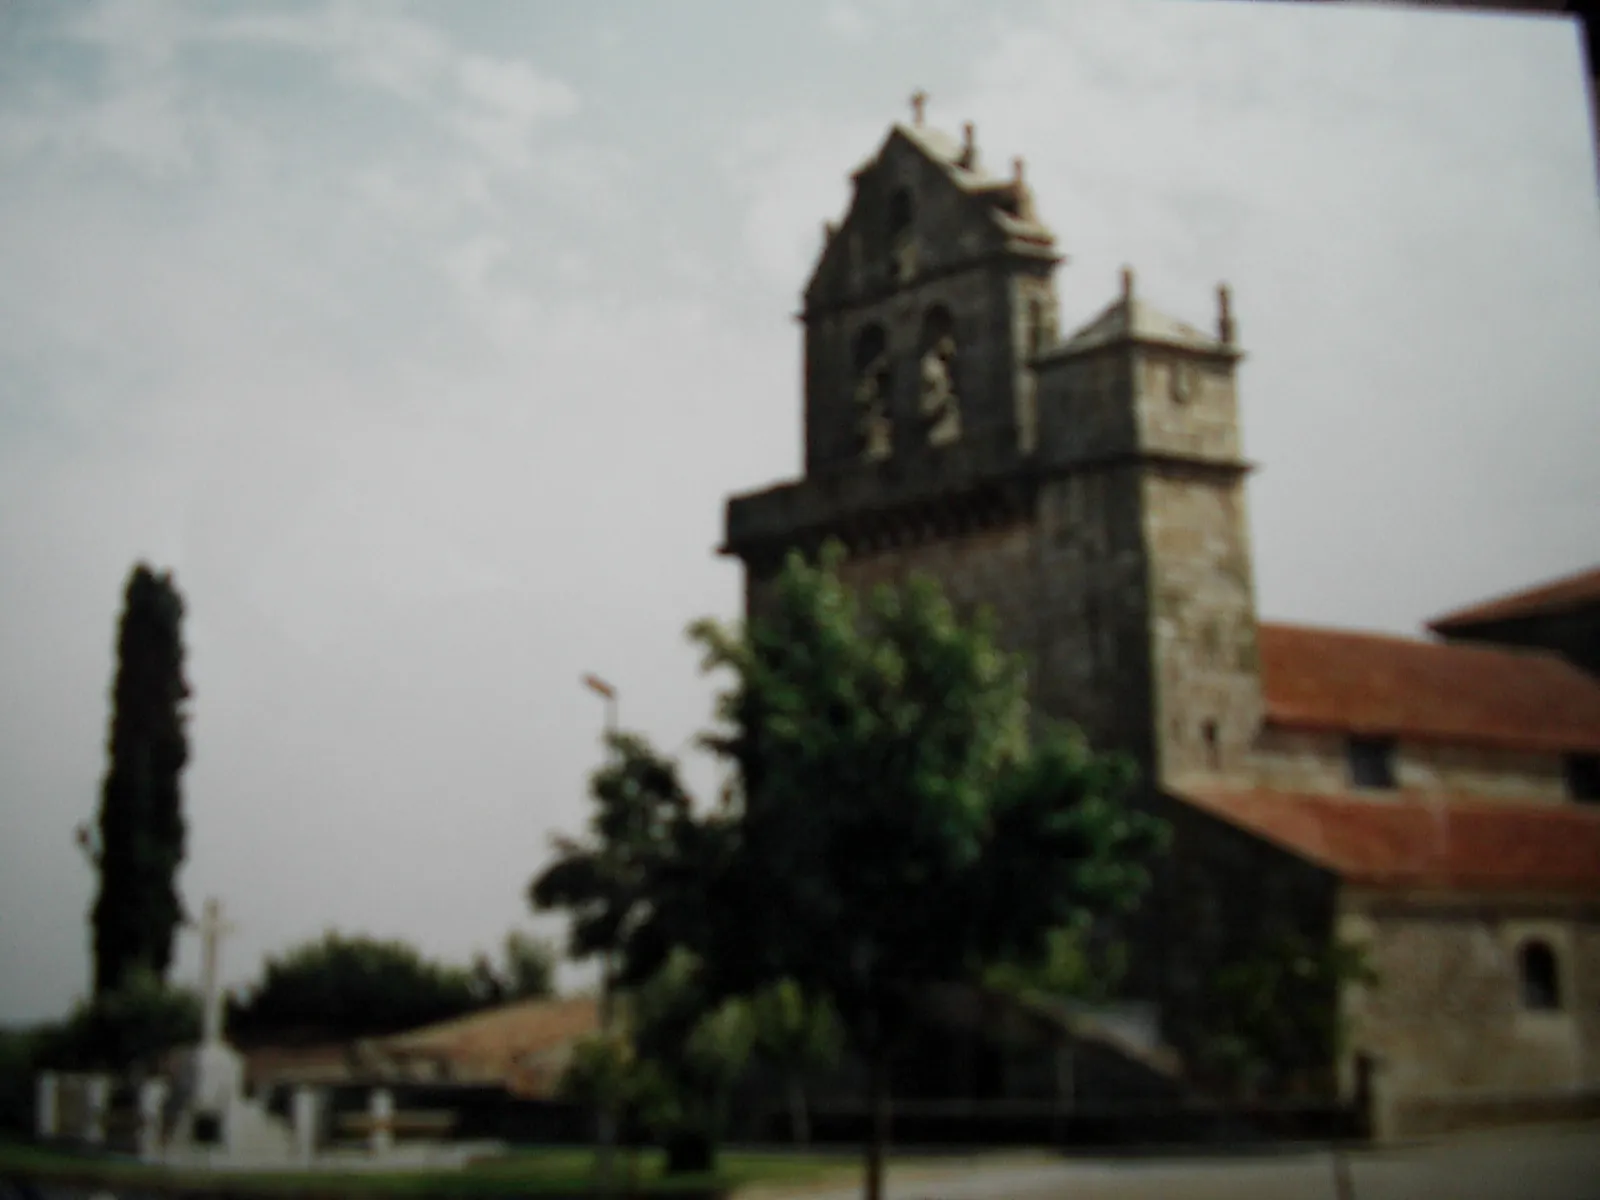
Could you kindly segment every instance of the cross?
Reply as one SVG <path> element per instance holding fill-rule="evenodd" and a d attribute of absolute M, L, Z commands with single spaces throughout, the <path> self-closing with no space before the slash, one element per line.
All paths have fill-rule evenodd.
<path fill-rule="evenodd" d="M 924 124 L 924 110 L 928 95 L 923 91 L 919 90 L 910 97 L 914 123 L 918 128 Z"/>
<path fill-rule="evenodd" d="M 236 928 L 224 920 L 220 902 L 213 898 L 206 901 L 201 919 L 196 924 L 202 938 L 202 959 L 201 982 L 203 1011 L 202 1044 L 213 1045 L 221 1042 L 223 1018 L 223 997 L 219 977 L 219 952 L 221 938 Z"/>

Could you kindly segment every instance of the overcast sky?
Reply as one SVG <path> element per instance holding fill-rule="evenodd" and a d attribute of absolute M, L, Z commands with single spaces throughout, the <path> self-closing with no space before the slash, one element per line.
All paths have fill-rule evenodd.
<path fill-rule="evenodd" d="M 1600 244 L 1589 116 L 1576 27 L 1564 20 L 1224 2 L 856 0 L 812 5 L 700 0 L 590 4 L 12 2 L 0 8 L 0 1021 L 53 1016 L 87 987 L 86 915 L 95 883 L 70 834 L 98 805 L 120 591 L 135 560 L 172 568 L 186 601 L 193 705 L 186 900 L 220 894 L 241 927 L 223 951 L 229 981 L 253 978 L 263 956 L 328 928 L 406 938 L 458 962 L 530 920 L 522 896 L 554 830 L 579 828 L 604 712 L 578 679 L 593 670 L 619 686 L 622 721 L 675 751 L 708 721 L 711 690 L 681 634 L 694 617 L 737 615 L 739 569 L 715 556 L 725 495 L 791 476 L 800 466 L 798 294 L 857 166 L 922 87 L 934 126 L 976 121 L 982 157 L 999 172 L 1023 153 L 1040 208 L 1071 260 L 1058 277 L 1066 328 L 1094 315 L 1132 263 L 1143 295 L 1178 316 L 1209 326 L 1217 282 L 1231 282 L 1246 360 L 1242 390 L 1259 607 L 1270 618 L 1407 632 L 1441 610 L 1592 564 L 1600 554 Z M 198 946 L 185 934 L 175 975 L 193 977 Z"/>

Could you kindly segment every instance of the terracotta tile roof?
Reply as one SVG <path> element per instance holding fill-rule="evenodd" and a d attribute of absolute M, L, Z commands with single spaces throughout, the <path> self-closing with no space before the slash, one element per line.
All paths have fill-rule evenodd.
<path fill-rule="evenodd" d="M 525 1001 L 477 1013 L 429 1027 L 364 1043 L 364 1050 L 379 1057 L 401 1061 L 418 1059 L 447 1062 L 457 1078 L 490 1078 L 507 1081 L 530 1072 L 541 1080 L 547 1075 L 558 1075 L 567 1051 L 574 1042 L 599 1030 L 598 1003 L 592 996 Z"/>
<path fill-rule="evenodd" d="M 1600 606 L 1600 566 L 1515 593 L 1489 600 L 1442 616 L 1429 623 L 1428 628 L 1441 633 L 1511 619 L 1552 615 L 1591 605 Z"/>
<path fill-rule="evenodd" d="M 1265 716 L 1269 723 L 1291 727 L 1336 730 L 1548 752 L 1600 752 L 1600 681 L 1555 656 L 1543 652 L 1442 644 L 1392 636 L 1262 623 L 1259 632 Z"/>
<path fill-rule="evenodd" d="M 1411 889 L 1471 894 L 1516 892 L 1600 897 L 1600 809 L 1573 805 L 1476 802 L 1452 796 L 1405 793 L 1378 798 L 1293 793 L 1264 790 L 1185 789 L 1180 798 L 1332 871 L 1349 883 L 1385 889 Z"/>

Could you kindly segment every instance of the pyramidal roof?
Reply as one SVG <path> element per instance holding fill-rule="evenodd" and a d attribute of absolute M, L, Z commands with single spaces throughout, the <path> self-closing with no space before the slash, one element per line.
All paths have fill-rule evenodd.
<path fill-rule="evenodd" d="M 1185 322 L 1166 314 L 1129 293 L 1125 293 L 1089 322 L 1065 340 L 1056 353 L 1075 353 L 1121 341 L 1135 341 L 1164 344 L 1208 353 L 1238 355 L 1234 346 Z"/>

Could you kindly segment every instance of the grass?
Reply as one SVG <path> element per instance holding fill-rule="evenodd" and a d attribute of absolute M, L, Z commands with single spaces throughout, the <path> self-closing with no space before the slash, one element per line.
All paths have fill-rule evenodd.
<path fill-rule="evenodd" d="M 38 1178 L 173 1191 L 201 1190 L 274 1196 L 288 1194 L 322 1197 L 585 1195 L 595 1191 L 594 1154 L 586 1148 L 528 1148 L 479 1161 L 457 1171 L 421 1170 L 387 1172 L 283 1171 L 256 1174 L 184 1170 L 102 1158 L 83 1157 L 15 1142 L 0 1142 L 0 1175 L 23 1174 Z M 656 1195 L 726 1193 L 749 1187 L 799 1188 L 858 1179 L 861 1168 L 858 1156 L 826 1156 L 732 1151 L 721 1154 L 716 1174 L 665 1176 L 660 1151 L 643 1151 L 634 1162 L 634 1191 Z M 619 1154 L 615 1167 L 619 1192 L 630 1173 L 627 1157 Z"/>

